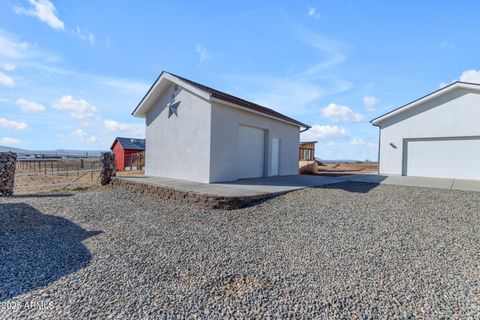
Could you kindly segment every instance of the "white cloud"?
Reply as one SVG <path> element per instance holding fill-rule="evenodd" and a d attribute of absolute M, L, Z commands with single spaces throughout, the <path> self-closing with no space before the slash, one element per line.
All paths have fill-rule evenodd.
<path fill-rule="evenodd" d="M 196 51 L 199 56 L 199 62 L 202 63 L 213 58 L 213 54 L 212 56 L 205 47 L 199 44 L 196 47 Z"/>
<path fill-rule="evenodd" d="M 307 15 L 316 19 L 319 19 L 320 17 L 320 13 L 318 13 L 316 8 L 312 7 L 308 10 Z"/>
<path fill-rule="evenodd" d="M 303 68 L 283 75 L 260 75 L 256 74 L 244 75 L 231 75 L 227 77 L 227 81 L 242 85 L 231 92 L 260 104 L 288 114 L 295 117 L 309 115 L 317 111 L 318 101 L 327 96 L 344 92 L 352 87 L 351 82 L 338 77 L 338 73 L 333 69 L 345 61 L 348 46 L 341 42 L 314 33 L 298 27 L 297 31 L 299 40 L 307 44 L 304 50 L 309 51 L 319 57 L 314 63 Z"/>
<path fill-rule="evenodd" d="M 325 95 L 326 88 L 320 87 L 309 81 L 302 79 L 286 79 L 271 77 L 247 77 L 245 80 L 248 86 L 252 86 L 252 90 L 256 90 L 256 88 L 265 88 L 262 90 L 257 92 L 252 95 L 250 92 L 246 93 L 246 98 L 250 95 L 252 100 L 261 105 L 273 108 L 282 112 L 286 112 L 293 109 L 299 111 Z"/>
<path fill-rule="evenodd" d="M 77 26 L 73 32 L 72 30 L 72 33 L 81 39 L 87 41 L 92 45 L 94 45 L 95 41 L 95 37 L 93 33 L 87 30 L 84 30 L 84 31 Z"/>
<path fill-rule="evenodd" d="M 47 24 L 51 27 L 57 30 L 64 30 L 64 23 L 57 16 L 57 11 L 53 4 L 48 0 L 28 0 L 32 7 L 28 8 L 21 7 L 17 6 L 14 7 L 14 11 L 18 14 L 23 14 L 37 17 L 41 21 Z"/>
<path fill-rule="evenodd" d="M 348 136 L 348 133 L 346 129 L 342 127 L 326 125 L 319 125 L 318 124 L 311 126 L 313 127 L 306 131 L 301 134 L 302 140 L 320 140 L 330 138 L 339 138 Z"/>
<path fill-rule="evenodd" d="M 72 131 L 72 136 L 77 137 L 81 142 L 88 143 L 93 143 L 98 142 L 98 138 L 95 136 L 87 133 L 81 129 L 78 129 L 73 132 Z"/>
<path fill-rule="evenodd" d="M 364 139 L 360 138 L 353 138 L 351 142 L 352 145 L 358 146 L 362 146 L 362 148 L 365 148 L 369 150 L 373 150 L 377 149 L 378 145 L 378 142 L 374 141 L 365 141 Z"/>
<path fill-rule="evenodd" d="M 354 145 L 361 145 L 365 144 L 365 141 L 363 139 L 359 138 L 353 138 L 351 143 Z"/>
<path fill-rule="evenodd" d="M 122 123 L 114 120 L 106 120 L 103 122 L 105 130 L 108 133 L 121 134 L 129 136 L 144 136 L 144 125 L 139 125 Z"/>
<path fill-rule="evenodd" d="M 8 63 L 2 63 L 1 62 L 0 67 L 7 71 L 12 71 L 16 69 L 16 66 L 14 64 Z"/>
<path fill-rule="evenodd" d="M 13 38 L 12 36 L 1 30 L 0 31 L 0 56 L 12 59 L 16 59 L 25 58 L 28 54 L 28 50 L 31 46 L 28 42 L 20 42 Z"/>
<path fill-rule="evenodd" d="M 135 96 L 141 98 L 150 87 L 149 83 L 144 81 L 140 81 L 133 79 L 114 77 L 103 75 L 87 73 L 55 66 L 55 63 L 62 61 L 62 57 L 52 52 L 45 51 L 34 45 L 21 41 L 13 35 L 6 32 L 0 29 L 0 59 L 13 59 L 18 65 L 35 69 L 39 71 L 61 77 L 66 77 L 80 81 L 84 83 L 88 83 L 96 87 L 100 86 L 114 89 L 123 94 L 130 94 Z"/>
<path fill-rule="evenodd" d="M 365 118 L 362 114 L 358 113 L 354 113 L 349 107 L 345 106 L 338 105 L 334 103 L 330 103 L 326 108 L 321 109 L 322 116 L 336 123 L 341 122 L 345 122 L 349 123 L 354 122 L 360 122 L 365 120 Z"/>
<path fill-rule="evenodd" d="M 462 73 L 459 79 L 460 81 L 467 82 L 476 83 L 480 83 L 480 70 L 476 70 L 472 69 L 471 70 L 467 70 Z"/>
<path fill-rule="evenodd" d="M 86 101 L 82 99 L 75 99 L 70 95 L 62 96 L 58 101 L 54 103 L 53 107 L 59 110 L 63 110 L 68 112 L 70 116 L 75 117 L 73 118 L 83 119 L 94 116 L 97 111 L 97 108 Z"/>
<path fill-rule="evenodd" d="M 2 85 L 8 87 L 13 87 L 15 83 L 14 79 L 9 76 L 6 74 L 2 72 L 0 72 L 0 85 Z"/>
<path fill-rule="evenodd" d="M 59 56 L 55 53 L 39 49 L 37 45 L 33 45 L 27 42 L 22 41 L 15 36 L 1 29 L 0 30 L 0 60 L 13 60 L 12 63 L 4 63 L 0 66 L 7 71 L 11 71 L 17 67 L 13 63 L 20 64 L 24 67 L 37 67 L 38 65 L 42 65 L 46 63 L 57 62 L 61 60 Z"/>
<path fill-rule="evenodd" d="M 372 112 L 376 110 L 376 107 L 380 101 L 379 99 L 373 96 L 365 96 L 363 99 L 364 104 L 367 111 Z"/>
<path fill-rule="evenodd" d="M 123 93 L 126 91 L 136 94 L 145 94 L 151 86 L 148 83 L 144 82 L 127 79 L 107 77 L 108 76 L 89 75 L 87 74 L 82 76 L 90 80 L 90 81 L 98 83 L 100 85 L 107 86 L 118 90 Z M 82 77 L 81 73 L 76 75 Z"/>
<path fill-rule="evenodd" d="M 20 140 L 8 137 L 2 137 L 4 138 L 0 138 L 0 144 L 2 145 L 9 146 L 13 146 L 21 144 L 21 142 Z"/>
<path fill-rule="evenodd" d="M 23 99 L 17 99 L 16 104 L 17 105 L 21 108 L 23 112 L 30 113 L 36 113 L 43 112 L 47 109 L 41 104 L 37 103 Z"/>
<path fill-rule="evenodd" d="M 6 128 L 6 129 L 14 131 L 18 131 L 25 130 L 29 128 L 28 124 L 24 122 L 19 122 L 11 120 L 9 120 L 5 118 L 0 118 L 0 127 Z"/>
<path fill-rule="evenodd" d="M 465 71 L 460 75 L 460 76 L 458 80 L 464 82 L 475 83 L 480 83 L 480 70 L 470 69 Z M 439 88 L 442 88 L 456 81 L 457 81 L 457 78 L 449 83 L 444 82 L 440 83 Z"/>
<path fill-rule="evenodd" d="M 347 50 L 344 44 L 336 40 L 311 32 L 303 30 L 302 33 L 302 40 L 309 44 L 323 53 L 327 57 L 322 61 L 313 65 L 303 72 L 302 75 L 307 76 L 317 76 L 322 74 L 325 70 L 333 67 L 340 64 L 346 60 L 346 56 L 345 51 Z"/>

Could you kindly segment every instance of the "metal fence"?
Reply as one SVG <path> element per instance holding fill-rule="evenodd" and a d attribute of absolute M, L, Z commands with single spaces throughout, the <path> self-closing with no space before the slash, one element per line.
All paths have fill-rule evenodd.
<path fill-rule="evenodd" d="M 123 169 L 129 171 L 136 170 L 143 170 L 145 164 L 144 153 L 137 153 L 133 154 L 129 154 L 125 155 L 124 163 L 125 167 L 125 169 Z"/>
<path fill-rule="evenodd" d="M 15 191 L 18 193 L 23 193 L 58 190 L 62 189 L 94 186 L 99 184 L 99 177 L 101 170 L 101 164 L 100 159 L 96 158 L 76 159 L 20 159 L 17 161 L 15 178 Z"/>

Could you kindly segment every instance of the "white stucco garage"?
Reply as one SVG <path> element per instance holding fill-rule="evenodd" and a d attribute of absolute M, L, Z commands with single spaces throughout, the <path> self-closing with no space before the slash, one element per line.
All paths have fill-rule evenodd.
<path fill-rule="evenodd" d="M 480 180 L 480 85 L 462 82 L 456 82 L 443 88 L 372 120 L 372 124 L 380 128 L 379 151 L 379 174 L 394 175 Z"/>
<path fill-rule="evenodd" d="M 133 112 L 134 117 L 146 118 L 146 140 L 145 175 L 210 183 L 248 178 L 298 174 L 298 147 L 300 131 L 308 129 L 309 126 L 273 110 L 222 92 L 168 72 L 162 73 Z"/>

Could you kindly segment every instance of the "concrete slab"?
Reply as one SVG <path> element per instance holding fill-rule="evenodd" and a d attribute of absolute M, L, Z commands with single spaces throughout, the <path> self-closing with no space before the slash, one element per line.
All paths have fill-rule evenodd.
<path fill-rule="evenodd" d="M 352 177 L 348 176 L 348 181 L 367 182 L 372 182 L 376 183 L 385 184 L 405 186 L 426 187 L 431 188 L 450 189 L 453 183 L 453 179 L 428 178 L 424 177 L 397 176 L 371 175 L 364 177 L 356 175 Z"/>
<path fill-rule="evenodd" d="M 278 195 L 308 187 L 312 187 L 341 182 L 346 180 L 337 178 L 314 176 L 304 176 L 297 175 L 293 176 L 273 177 L 266 178 L 249 179 L 232 182 L 208 184 L 174 179 L 146 176 L 133 176 L 117 177 L 112 180 L 112 187 L 126 188 L 132 191 L 147 195 L 155 196 L 161 199 L 195 203 L 203 207 L 215 209 L 238 209 Z"/>
<path fill-rule="evenodd" d="M 424 187 L 431 188 L 446 189 L 450 189 L 453 183 L 453 179 L 447 179 L 433 178 L 421 177 L 399 176 L 389 176 L 384 180 L 382 182 L 383 184 L 387 184 L 405 186 Z"/>
<path fill-rule="evenodd" d="M 311 187 L 315 187 L 349 181 L 356 182 L 434 188 L 445 189 L 452 189 L 470 191 L 480 191 L 480 181 L 459 180 L 449 179 L 416 177 L 396 176 L 389 176 L 374 174 L 361 174 L 355 175 L 335 177 L 307 175 L 296 175 L 288 176 L 247 179 L 230 182 L 216 183 L 208 184 L 175 179 L 146 176 L 135 176 L 117 177 L 121 180 L 139 185 L 153 186 L 157 193 L 163 191 L 158 191 L 159 187 L 167 190 L 184 192 L 178 197 L 186 197 L 185 194 L 193 194 L 207 198 L 222 198 L 229 203 L 237 201 L 242 201 L 246 198 L 262 199 L 300 189 Z"/>
<path fill-rule="evenodd" d="M 270 194 L 276 194 L 283 193 L 308 187 L 312 187 L 341 182 L 346 180 L 340 178 L 315 176 L 292 175 L 294 176 L 269 177 L 263 178 L 247 179 L 230 182 L 208 184 L 183 180 L 148 176 L 133 176 L 117 177 L 119 179 L 142 184 L 166 187 L 181 191 L 203 193 L 201 194 L 224 197 L 240 197 Z"/>
<path fill-rule="evenodd" d="M 342 178 L 347 181 L 367 182 L 368 183 L 380 183 L 389 177 L 385 176 L 376 174 L 362 174 L 360 175 L 353 175 L 343 176 Z"/>
<path fill-rule="evenodd" d="M 228 187 L 232 186 L 239 188 L 258 191 L 259 192 L 286 192 L 309 187 L 313 187 L 348 181 L 342 177 L 331 177 L 308 175 L 293 175 L 291 176 L 280 176 L 260 178 L 246 179 L 231 182 L 217 183 L 213 184 L 219 186 Z"/>
<path fill-rule="evenodd" d="M 480 192 L 480 181 L 474 180 L 463 180 L 455 179 L 452 186 L 452 189 L 457 190 L 469 191 L 473 191 Z"/>
<path fill-rule="evenodd" d="M 344 177 L 347 181 L 351 181 L 373 183 L 396 185 L 404 186 L 425 187 L 430 188 L 462 190 L 467 191 L 475 191 L 480 192 L 480 181 L 472 180 L 462 180 L 454 179 L 436 178 L 422 177 L 400 176 L 372 175 L 353 175 Z"/>

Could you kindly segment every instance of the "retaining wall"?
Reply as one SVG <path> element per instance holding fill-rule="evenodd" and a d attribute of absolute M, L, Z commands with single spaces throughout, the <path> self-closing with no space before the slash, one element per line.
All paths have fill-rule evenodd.
<path fill-rule="evenodd" d="M 145 195 L 157 197 L 163 200 L 169 200 L 187 202 L 192 203 L 205 208 L 232 210 L 250 206 L 259 202 L 276 196 L 278 194 L 265 194 L 252 196 L 236 197 L 225 197 L 202 193 L 179 190 L 165 186 L 145 184 L 128 181 L 116 177 L 112 179 L 111 185 L 115 188 L 122 188 L 136 192 Z"/>

